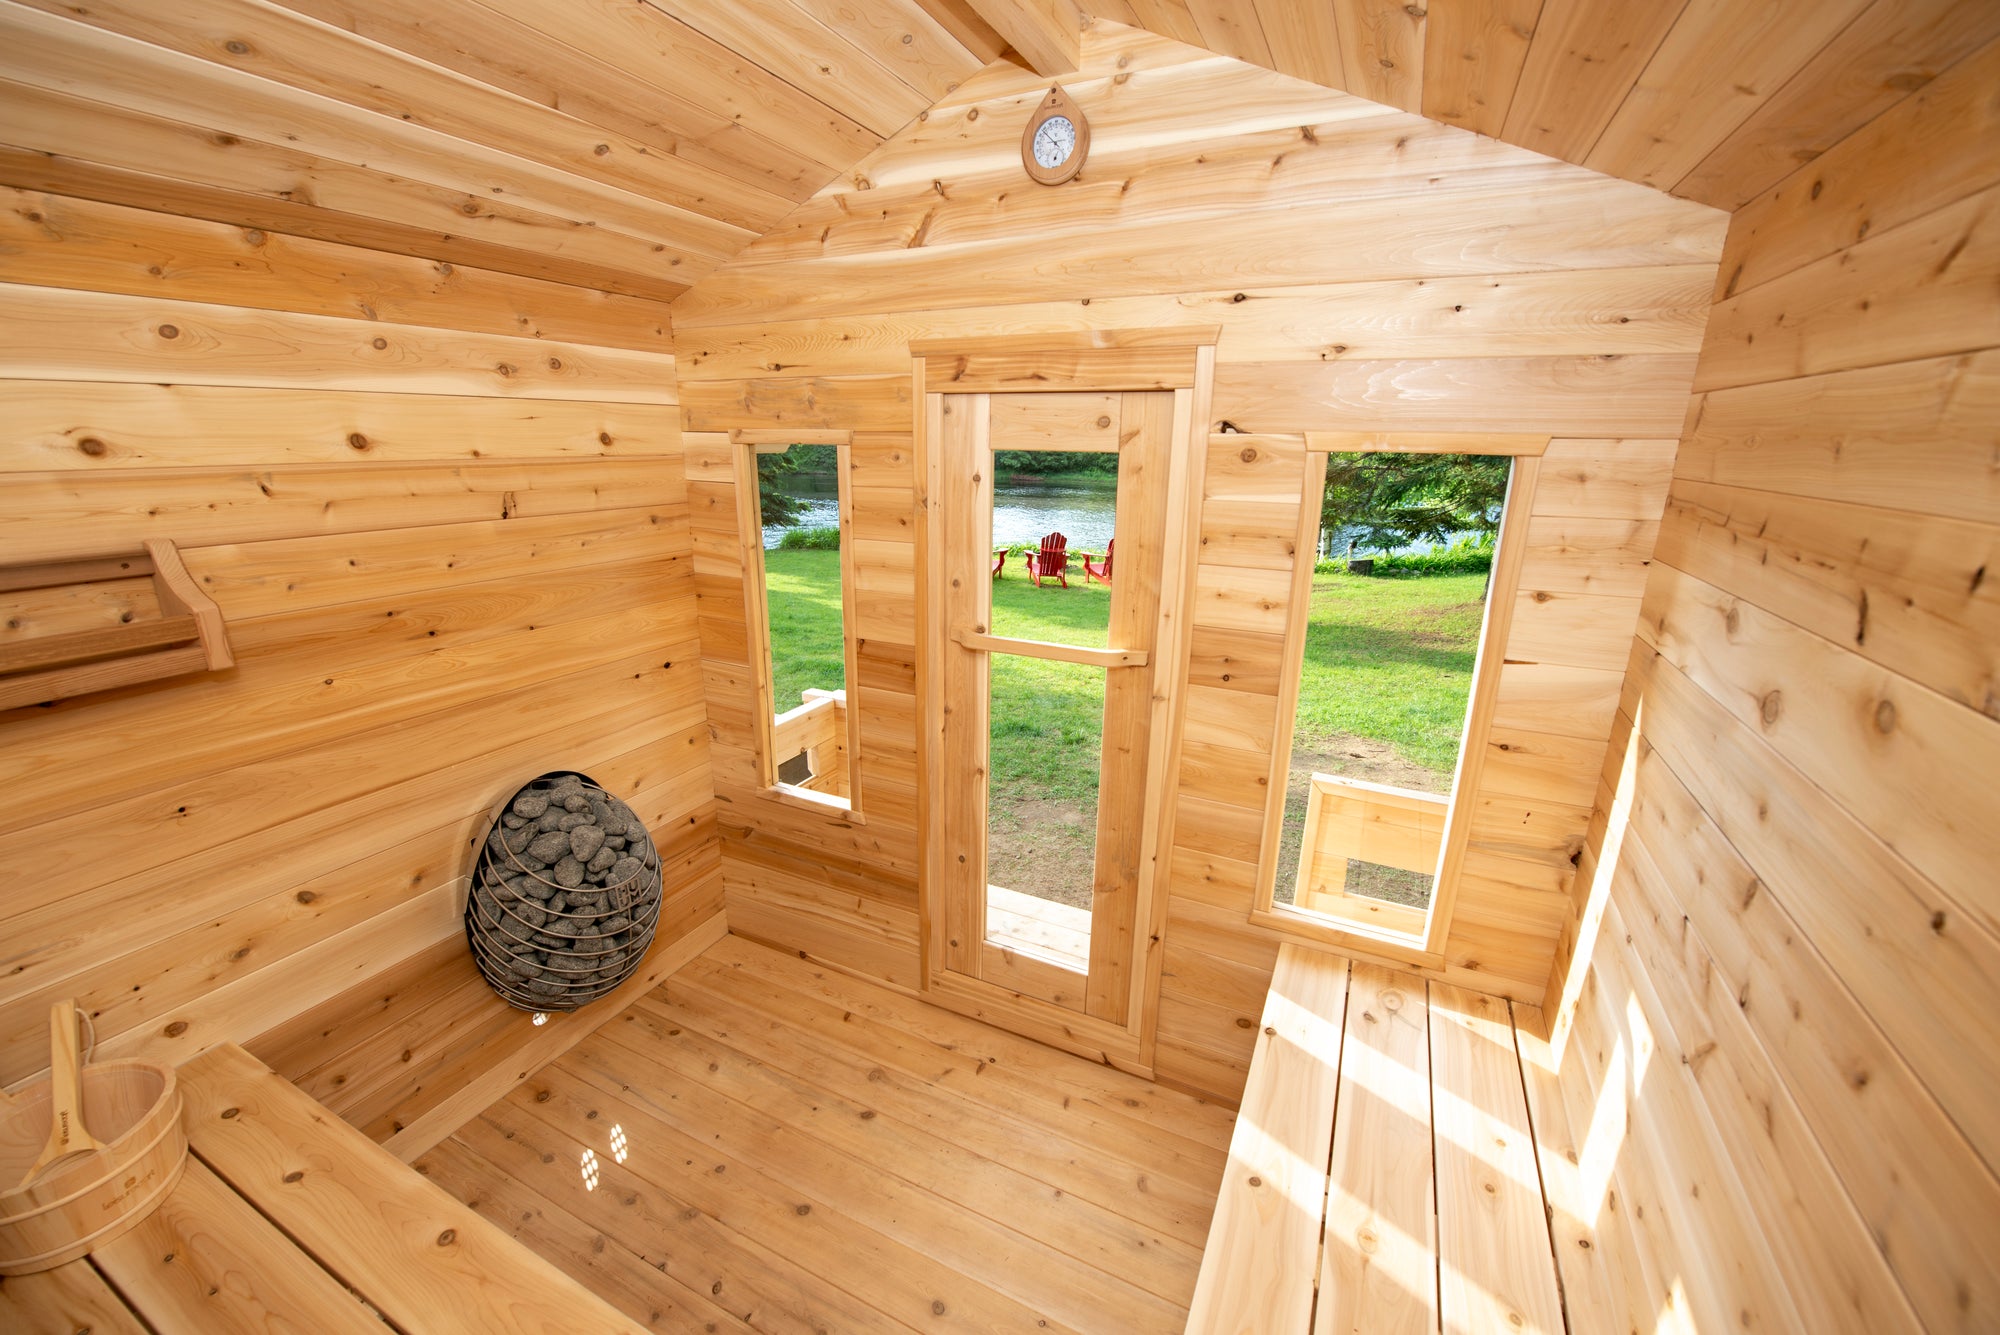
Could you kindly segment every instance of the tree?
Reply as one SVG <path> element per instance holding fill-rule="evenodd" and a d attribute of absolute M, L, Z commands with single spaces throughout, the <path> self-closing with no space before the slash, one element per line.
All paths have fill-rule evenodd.
<path fill-rule="evenodd" d="M 831 446 L 795 445 L 780 453 L 760 453 L 756 455 L 761 525 L 768 527 L 793 525 L 801 508 L 799 500 L 785 490 L 785 479 L 796 472 L 831 473 L 837 469 L 837 450 Z"/>
<path fill-rule="evenodd" d="M 1388 551 L 1420 542 L 1442 543 L 1463 532 L 1486 536 L 1497 532 L 1510 474 L 1510 459 L 1500 456 L 1374 452 L 1331 455 L 1322 505 L 1322 532 L 1331 536 L 1343 530 L 1352 531 L 1356 547 Z"/>

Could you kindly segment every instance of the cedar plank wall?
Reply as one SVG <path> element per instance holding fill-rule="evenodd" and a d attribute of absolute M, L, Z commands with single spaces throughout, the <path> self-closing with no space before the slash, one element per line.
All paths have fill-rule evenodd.
<path fill-rule="evenodd" d="M 1580 1301 L 1600 1303 L 1598 1330 L 1682 1308 L 1706 1329 L 1991 1331 L 2000 1325 L 2000 1180 L 2000 805 L 2000 454 L 2000 43 L 1968 57 L 1734 215 L 1600 802 L 1605 809 L 1576 879 L 1584 945 L 1570 930 L 1549 991 L 1571 1133 L 1623 1124 L 1594 1252 L 1563 1252 L 1574 1330 Z"/>
<path fill-rule="evenodd" d="M 1084 70 L 1063 82 L 1093 121 L 1093 157 L 1076 183 L 1050 190 L 1026 183 L 1017 159 L 1020 125 L 1046 83 L 1009 65 L 991 66 L 674 304 L 687 430 L 689 466 L 701 623 L 732 930 L 908 987 L 918 986 L 916 609 L 909 340 L 1129 327 L 1222 326 L 1215 414 L 1250 432 L 1293 434 L 1312 428 L 1544 431 L 1554 435 L 1537 529 L 1503 692 L 1496 778 L 1444 971 L 1457 982 L 1539 1000 L 1611 720 L 1726 219 L 1714 211 L 1114 24 L 1086 33 Z M 1245 593 L 1286 587 L 1304 451 L 1269 437 L 1255 462 L 1212 451 L 1187 739 L 1214 762 L 1183 767 L 1155 1069 L 1164 1079 L 1233 1099 L 1242 1082 L 1279 937 L 1247 923 L 1262 795 L 1218 789 L 1207 775 L 1258 771 L 1271 743 L 1283 607 Z M 755 792 L 750 759 L 751 691 L 725 432 L 785 425 L 855 430 L 864 825 L 804 813 Z M 1529 844 L 1503 827 L 1529 821 Z"/>
<path fill-rule="evenodd" d="M 6 562 L 79 557 L 171 537 L 226 617 L 237 667 L 0 715 L 3 975 L 0 985 L 0 1081 L 15 1082 L 46 1065 L 46 1004 L 72 994 L 95 1016 L 100 1051 L 181 1061 L 218 1040 L 245 1040 L 429 946 L 458 937 L 463 875 L 493 803 L 544 768 L 579 767 L 632 801 L 660 838 L 670 893 L 660 936 L 665 942 L 721 908 L 675 382 L 666 307 L 644 299 L 71 198 L 8 189 L 0 201 L 0 533 Z M 12 602 L 5 637 L 57 628 L 65 608 Z M 404 1072 L 447 1057 L 448 1033 L 414 1038 Z M 84 608 L 86 621 L 118 615 L 117 598 Z M 474 987 L 461 944 L 451 965 Z M 504 1006 L 487 996 L 488 1031 Z"/>

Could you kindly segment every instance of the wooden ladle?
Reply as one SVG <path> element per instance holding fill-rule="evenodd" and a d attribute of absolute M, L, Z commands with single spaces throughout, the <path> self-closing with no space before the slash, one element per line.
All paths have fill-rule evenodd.
<path fill-rule="evenodd" d="M 50 1019 L 51 1033 L 50 1137 L 18 1186 L 25 1188 L 48 1168 L 73 1155 L 108 1148 L 88 1131 L 83 1119 L 77 1011 L 73 1000 L 61 1000 L 52 1006 Z"/>

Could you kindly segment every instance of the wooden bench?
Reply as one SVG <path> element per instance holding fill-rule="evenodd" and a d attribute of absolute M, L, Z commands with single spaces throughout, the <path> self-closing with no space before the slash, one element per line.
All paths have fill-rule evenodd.
<path fill-rule="evenodd" d="M 42 1274 L 0 1280 L 0 1328 L 33 1332 L 221 1335 L 287 1329 L 338 1335 L 388 1332 L 638 1332 L 643 1329 L 381 1148 L 237 1046 L 225 1044 L 180 1068 L 191 1157 L 182 1180 L 159 1210 L 133 1231 L 87 1258 Z"/>
<path fill-rule="evenodd" d="M 1348 1332 L 1563 1332 L 1565 1319 L 1509 1002 L 1396 971 L 1288 944 L 1280 949 L 1191 1308 L 1189 1335 L 1344 1335 Z"/>

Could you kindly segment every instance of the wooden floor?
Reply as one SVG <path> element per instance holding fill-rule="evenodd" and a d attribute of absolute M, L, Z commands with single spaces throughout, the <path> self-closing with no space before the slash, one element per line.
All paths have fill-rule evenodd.
<path fill-rule="evenodd" d="M 1188 1330 L 1191 1335 L 1421 1335 L 1425 1332 L 1561 1335 L 1567 1329 L 1544 1178 L 1564 1187 L 1576 1175 L 1577 1153 L 1546 1073 L 1538 1012 L 1420 977 L 1288 944 L 1275 970 Z M 1594 1260 L 1589 1236 L 1565 1234 L 1564 1280 L 1583 1281 Z M 1553 1217 L 1571 1222 L 1578 1212 L 1566 1208 Z"/>
<path fill-rule="evenodd" d="M 989 1028 L 886 990 L 730 936 L 418 1160 L 419 1169 L 641 1323 L 660 1330 L 819 1332 L 920 1330 L 1177 1332 L 1184 1326 L 1234 1121 L 1229 1111 Z"/>

